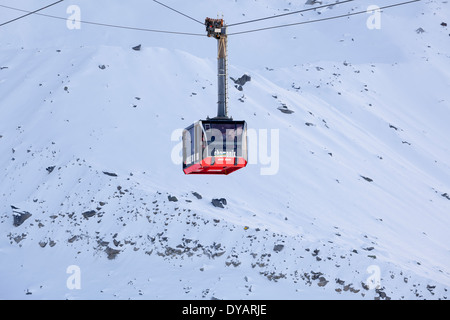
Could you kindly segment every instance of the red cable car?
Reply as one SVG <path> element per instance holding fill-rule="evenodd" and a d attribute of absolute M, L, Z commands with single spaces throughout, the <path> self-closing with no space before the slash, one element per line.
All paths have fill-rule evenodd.
<path fill-rule="evenodd" d="M 226 28 L 223 23 L 223 19 L 214 19 L 206 18 L 205 24 L 208 37 L 215 37 L 218 41 L 218 116 L 212 119 L 201 120 L 186 128 L 183 132 L 183 170 L 185 174 L 206 174 L 227 175 L 246 166 L 248 150 L 247 147 L 247 126 L 245 121 L 235 121 L 227 115 L 227 41 Z"/>
<path fill-rule="evenodd" d="M 211 119 L 209 120 L 201 120 L 186 128 L 183 133 L 183 170 L 185 174 L 218 174 L 227 175 L 246 166 L 247 164 L 247 127 L 245 121 L 239 121 Z"/>

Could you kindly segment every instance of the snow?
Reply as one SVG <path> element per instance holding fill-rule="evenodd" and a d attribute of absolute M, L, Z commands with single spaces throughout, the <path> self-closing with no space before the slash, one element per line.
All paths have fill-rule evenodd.
<path fill-rule="evenodd" d="M 449 94 L 450 30 L 440 24 L 450 15 L 447 2 L 428 1 L 383 11 L 380 30 L 369 30 L 366 25 L 368 14 L 337 20 L 229 37 L 229 77 L 238 78 L 247 73 L 252 79 L 238 92 L 229 81 L 229 113 L 236 120 L 246 119 L 249 129 L 249 166 L 228 176 L 184 176 L 179 155 L 181 130 L 199 119 L 216 115 L 216 41 L 205 37 L 168 35 L 81 24 L 81 30 L 68 30 L 65 21 L 34 15 L 2 27 L 0 42 L 0 299 L 429 299 L 447 299 L 450 285 L 450 175 Z M 68 5 L 79 5 L 82 20 L 130 26 L 203 33 L 203 27 L 152 2 L 87 1 L 67 1 L 42 13 L 66 17 Z M 166 2 L 170 5 L 199 19 L 222 12 L 227 23 L 232 23 L 310 7 L 286 1 L 235 1 Z M 360 1 L 313 12 L 232 28 L 238 31 L 365 10 L 371 1 Z M 81 288 L 70 288 L 71 266 L 79 267 Z M 13 226 L 13 216 L 21 211 L 33 214 L 19 226 Z M 22 13 L 2 8 L 2 22 L 14 18 Z M 213 207 L 211 199 L 226 198 L 225 209 Z M 366 288 L 371 276 L 379 277 L 380 288 Z M 35 9 L 39 6 L 32 0 L 20 2 L 20 8 Z M 284 105 L 294 112 L 288 115 L 277 109 Z M 15 1 L 4 1 L 4 5 L 19 7 Z M 84 218 L 83 213 L 94 210 L 95 216 Z M 169 201 L 169 196 L 177 196 L 178 202 Z M 141 52 L 131 49 L 141 43 Z"/>

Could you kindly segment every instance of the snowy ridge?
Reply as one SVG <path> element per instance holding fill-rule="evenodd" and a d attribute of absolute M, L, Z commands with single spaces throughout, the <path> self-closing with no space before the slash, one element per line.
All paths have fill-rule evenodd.
<path fill-rule="evenodd" d="M 245 119 L 251 131 L 249 167 L 225 177 L 184 176 L 179 163 L 179 129 L 216 112 L 216 45 L 213 39 L 166 36 L 82 25 L 81 30 L 68 30 L 63 21 L 34 16 L 1 30 L 0 80 L 0 299 L 421 299 L 447 299 L 450 286 L 449 226 L 450 192 L 449 78 L 449 29 L 442 24 L 450 14 L 448 4 L 438 1 L 422 2 L 383 13 L 381 30 L 367 30 L 366 16 L 229 38 L 229 75 L 235 79 L 247 73 L 252 79 L 239 91 L 230 84 L 230 112 L 234 119 Z M 142 21 L 165 29 L 182 30 L 186 20 L 152 4 L 108 2 L 70 1 L 61 7 L 48 9 L 50 14 L 66 16 L 67 4 L 79 5 L 84 20 L 102 20 L 95 13 L 102 7 L 102 19 L 133 26 Z M 184 12 L 207 17 L 221 8 L 228 22 L 236 22 L 304 8 L 284 1 L 239 1 L 169 3 Z M 357 0 L 354 4 L 305 14 L 302 19 L 366 9 L 371 3 Z M 77 266 L 81 272 L 81 289 L 69 289 L 67 267 Z M 212 199 L 227 199 L 223 208 L 213 206 Z M 189 22 L 185 28 L 202 33 L 202 27 Z M 369 280 L 378 277 L 379 287 L 373 288 Z M 23 7 L 35 8 L 34 1 L 24 1 Z M 5 11 L 5 21 L 18 13 Z M 282 22 L 299 21 L 293 15 Z M 131 48 L 142 43 L 140 52 Z M 168 16 L 179 24 L 168 24 Z"/>

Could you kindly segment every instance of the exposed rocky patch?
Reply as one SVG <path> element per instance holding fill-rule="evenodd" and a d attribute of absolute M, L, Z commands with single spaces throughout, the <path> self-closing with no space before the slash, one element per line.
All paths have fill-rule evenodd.
<path fill-rule="evenodd" d="M 227 205 L 227 200 L 225 198 L 221 198 L 219 199 L 212 199 L 212 201 L 211 202 L 214 207 L 223 208 Z"/>
<path fill-rule="evenodd" d="M 174 195 L 170 193 L 157 192 L 150 194 L 141 191 L 136 183 L 123 180 L 120 186 L 111 185 L 101 188 L 102 193 L 89 192 L 83 197 L 68 198 L 59 211 L 47 213 L 45 209 L 48 204 L 44 201 L 33 202 L 33 211 L 40 213 L 32 224 L 22 224 L 32 216 L 12 205 L 17 217 L 17 225 L 23 225 L 18 233 L 12 229 L 8 236 L 11 245 L 23 246 L 24 243 L 34 242 L 39 250 L 51 250 L 55 247 L 67 246 L 76 250 L 75 255 L 90 253 L 114 261 L 119 261 L 123 255 L 143 255 L 153 259 L 160 259 L 173 266 L 183 264 L 183 261 L 200 261 L 211 264 L 221 264 L 227 268 L 238 269 L 247 273 L 253 271 L 268 281 L 276 283 L 286 282 L 305 286 L 312 286 L 326 290 L 332 289 L 336 294 L 352 294 L 362 298 L 371 296 L 375 299 L 390 299 L 395 292 L 395 287 L 389 287 L 389 281 L 386 280 L 383 287 L 376 290 L 369 288 L 366 282 L 368 275 L 364 274 L 346 279 L 341 277 L 341 268 L 350 268 L 355 261 L 365 261 L 366 265 L 373 264 L 376 248 L 373 242 L 363 241 L 367 244 L 347 252 L 334 245 L 331 239 L 314 247 L 311 242 L 303 240 L 301 236 L 295 237 L 247 226 L 243 227 L 229 222 L 225 219 L 192 210 L 192 205 L 202 203 L 203 196 L 195 192 Z M 436 284 L 429 284 L 421 290 L 402 273 L 401 282 L 411 288 L 411 293 L 418 297 L 446 298 Z M 225 198 L 212 199 L 211 204 L 223 208 L 230 205 Z M 145 225 L 145 233 L 124 232 L 133 225 Z M 254 293 L 256 289 L 247 278 L 245 287 L 248 295 Z M 67 235 L 62 238 L 51 232 L 56 229 L 66 229 Z M 94 204 L 95 209 L 84 211 L 78 209 L 86 203 Z M 219 239 L 228 234 L 234 234 L 235 240 L 223 242 Z M 37 230 L 47 232 L 47 236 L 36 238 L 30 235 L 35 234 Z M 209 288 L 202 291 L 204 296 L 213 296 L 214 292 Z M 174 234 L 170 230 L 183 229 L 184 236 Z M 193 292 L 194 287 L 190 284 L 186 290 L 188 296 Z M 201 234 L 217 234 L 217 237 L 207 237 L 203 238 Z M 63 175 L 67 169 L 63 166 L 57 175 Z M 357 253 L 361 250 L 371 253 L 366 256 Z M 205 272 L 205 268 L 200 268 L 197 272 Z M 100 177 L 102 173 L 90 172 Z"/>

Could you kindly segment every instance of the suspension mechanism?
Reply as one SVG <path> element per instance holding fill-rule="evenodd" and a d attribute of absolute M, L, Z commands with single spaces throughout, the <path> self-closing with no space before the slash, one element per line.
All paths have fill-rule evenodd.
<path fill-rule="evenodd" d="M 223 19 L 218 19 L 206 18 L 205 21 L 206 30 L 208 38 L 209 37 L 213 37 L 217 39 L 220 39 L 223 33 L 224 22 Z"/>

